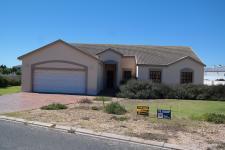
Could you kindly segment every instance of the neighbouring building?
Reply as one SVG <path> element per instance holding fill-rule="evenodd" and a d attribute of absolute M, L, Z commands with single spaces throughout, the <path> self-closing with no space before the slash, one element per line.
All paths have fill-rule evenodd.
<path fill-rule="evenodd" d="M 204 83 L 208 85 L 212 85 L 225 84 L 225 66 L 221 65 L 217 65 L 219 66 L 210 67 L 206 67 L 204 71 Z"/>
<path fill-rule="evenodd" d="M 175 84 L 191 83 L 194 84 L 203 84 L 204 72 L 204 64 L 190 47 L 178 46 L 155 46 L 133 45 L 94 44 L 86 44 L 68 43 L 62 40 L 58 40 L 54 42 L 37 49 L 18 58 L 18 59 L 22 60 L 22 90 L 28 92 L 66 93 L 81 94 L 95 95 L 105 88 L 114 88 L 120 85 L 121 81 L 133 78 L 140 80 L 150 80 L 153 82 L 161 83 L 170 85 Z"/>

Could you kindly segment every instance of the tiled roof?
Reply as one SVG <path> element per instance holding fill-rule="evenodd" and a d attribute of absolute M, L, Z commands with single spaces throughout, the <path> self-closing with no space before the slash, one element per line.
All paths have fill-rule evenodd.
<path fill-rule="evenodd" d="M 198 57 L 192 50 L 190 47 L 178 46 L 155 46 L 135 45 L 124 45 L 104 44 L 86 44 L 70 43 L 70 45 L 71 45 L 90 54 L 95 56 L 99 53 L 107 49 L 112 49 L 124 55 L 125 56 L 135 56 L 137 60 L 137 64 L 148 65 L 167 65 L 173 63 L 186 57 L 190 57 L 196 61 L 204 65 L 200 59 Z"/>

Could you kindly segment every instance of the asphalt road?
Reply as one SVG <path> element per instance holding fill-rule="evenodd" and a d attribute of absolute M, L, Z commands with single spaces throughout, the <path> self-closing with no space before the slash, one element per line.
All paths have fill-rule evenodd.
<path fill-rule="evenodd" d="M 67 133 L 64 133 L 54 130 L 31 126 L 27 126 L 23 124 L 5 121 L 0 120 L 0 150 L 158 150 L 161 148 L 152 147 L 144 145 L 139 144 L 135 144 L 127 142 L 115 141 L 106 139 L 96 138 L 88 136 L 71 134 Z"/>

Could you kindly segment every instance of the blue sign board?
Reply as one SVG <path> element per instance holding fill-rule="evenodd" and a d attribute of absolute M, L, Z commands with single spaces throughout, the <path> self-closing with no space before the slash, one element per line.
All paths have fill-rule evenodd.
<path fill-rule="evenodd" d="M 157 109 L 157 118 L 162 119 L 171 119 L 171 110 L 169 110 Z"/>

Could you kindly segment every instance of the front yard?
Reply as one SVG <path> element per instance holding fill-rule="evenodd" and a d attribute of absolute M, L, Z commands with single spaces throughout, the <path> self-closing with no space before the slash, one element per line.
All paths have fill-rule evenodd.
<path fill-rule="evenodd" d="M 3 95 L 8 94 L 17 93 L 21 91 L 21 86 L 11 86 L 4 88 L 0 88 L 0 96 Z"/>
<path fill-rule="evenodd" d="M 220 113 L 225 114 L 225 103 L 217 101 L 207 101 L 185 100 L 149 100 L 151 101 L 120 99 L 113 98 L 113 101 L 117 101 L 126 108 L 128 112 L 124 115 L 119 115 L 107 114 L 103 109 L 103 103 L 100 101 L 94 101 L 91 103 L 76 103 L 68 105 L 68 109 L 60 110 L 45 110 L 39 109 L 28 111 L 7 114 L 7 115 L 32 120 L 55 123 L 62 125 L 66 125 L 90 129 L 101 132 L 107 132 L 138 137 L 153 140 L 160 141 L 187 146 L 191 149 L 216 149 L 225 149 L 225 124 L 215 124 L 201 121 L 202 117 L 205 113 Z M 157 108 L 172 109 L 172 120 L 161 120 L 156 118 L 156 112 Z M 150 117 L 138 116 L 136 114 L 136 105 L 146 105 L 150 106 Z M 111 101 L 105 101 L 106 105 Z"/>

